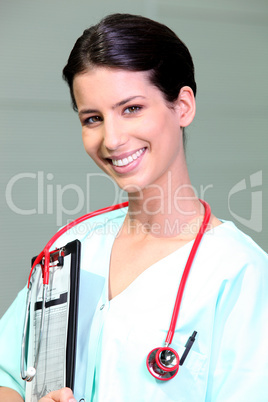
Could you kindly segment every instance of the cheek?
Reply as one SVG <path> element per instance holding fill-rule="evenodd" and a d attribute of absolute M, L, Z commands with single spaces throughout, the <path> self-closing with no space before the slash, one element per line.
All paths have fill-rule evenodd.
<path fill-rule="evenodd" d="M 158 150 L 167 151 L 171 151 L 173 147 L 177 147 L 179 142 L 180 134 L 180 127 L 179 125 L 172 115 L 166 114 L 162 114 L 160 113 L 158 117 L 150 120 L 146 126 L 146 134 L 149 141 L 155 144 L 156 143 L 159 145 Z"/>
<path fill-rule="evenodd" d="M 82 129 L 82 139 L 85 150 L 88 154 L 88 155 L 94 159 L 94 154 L 96 157 L 98 147 L 96 139 L 95 140 L 93 136 L 88 135 L 88 133 L 84 133 Z"/>
<path fill-rule="evenodd" d="M 151 143 L 152 143 L 161 139 L 162 134 L 164 134 L 165 128 L 164 119 L 158 117 L 160 116 L 155 116 L 150 117 L 143 121 L 141 127 L 140 125 L 137 131 L 135 132 L 140 133 L 141 133 L 145 140 L 147 140 Z"/>

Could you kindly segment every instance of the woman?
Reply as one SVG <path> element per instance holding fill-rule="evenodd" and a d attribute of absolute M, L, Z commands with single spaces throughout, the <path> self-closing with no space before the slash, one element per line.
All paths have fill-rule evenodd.
<path fill-rule="evenodd" d="M 82 245 L 80 305 L 74 395 L 68 388 L 57 390 L 42 398 L 41 402 L 79 400 L 110 401 L 264 401 L 266 397 L 266 379 L 268 374 L 267 347 L 262 347 L 267 329 L 267 256 L 252 240 L 242 233 L 230 222 L 223 222 L 212 215 L 206 228 L 202 224 L 210 209 L 196 197 L 190 182 L 184 153 L 184 130 L 194 119 L 196 87 L 192 59 L 187 48 L 170 29 L 163 25 L 140 16 L 116 14 L 105 18 L 97 25 L 86 30 L 75 44 L 62 75 L 69 85 L 74 109 L 78 111 L 85 150 L 101 169 L 129 194 L 129 206 L 89 221 L 83 231 L 69 232 L 64 237 L 64 242 L 77 237 L 79 232 Z M 192 340 L 189 352 L 178 372 L 169 381 L 161 381 L 163 373 L 147 359 L 149 351 L 163 345 L 168 331 L 177 292 L 188 257 L 200 228 L 205 230 L 188 278 L 171 347 L 182 357 L 187 342 Z M 23 386 L 7 368 L 1 375 L 2 392 L 11 397 L 11 388 L 23 396 Z M 15 320 L 10 318 L 15 310 L 14 306 L 4 319 L 3 340 Z M 14 393 L 14 400 L 22 400 L 18 394 Z M 15 336 L 12 345 L 21 342 Z"/>

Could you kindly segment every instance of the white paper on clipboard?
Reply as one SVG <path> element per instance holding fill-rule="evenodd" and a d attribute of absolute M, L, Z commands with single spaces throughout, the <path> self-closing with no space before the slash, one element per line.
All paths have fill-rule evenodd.
<path fill-rule="evenodd" d="M 64 256 L 64 262 L 63 266 L 55 266 L 50 269 L 49 285 L 48 286 L 44 326 L 36 374 L 32 382 L 27 382 L 26 387 L 26 402 L 38 402 L 39 399 L 48 393 L 71 384 L 66 384 L 66 364 L 67 348 L 68 332 L 70 319 L 73 321 L 76 317 L 73 316 L 73 293 L 72 288 L 78 287 L 78 283 L 72 283 L 72 270 L 79 270 L 79 259 L 75 255 L 77 264 L 74 264 L 73 253 Z M 38 343 L 40 327 L 40 322 L 42 310 L 42 296 L 43 288 L 41 267 L 37 265 L 34 273 L 32 277 L 32 291 L 30 313 L 30 320 L 27 367 L 33 366 Z M 77 326 L 72 321 L 71 326 Z M 74 350 L 71 352 L 75 353 L 75 347 L 71 346 Z M 78 277 L 77 272 L 75 272 L 76 280 Z M 77 297 L 78 289 L 75 288 Z M 77 299 L 74 303 L 77 304 Z"/>

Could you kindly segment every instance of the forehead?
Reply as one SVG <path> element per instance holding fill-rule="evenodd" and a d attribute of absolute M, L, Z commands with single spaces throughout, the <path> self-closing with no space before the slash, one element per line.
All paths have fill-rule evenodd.
<path fill-rule="evenodd" d="M 96 67 L 74 76 L 73 86 L 74 96 L 78 105 L 80 102 L 91 101 L 97 102 L 98 100 L 103 101 L 111 100 L 112 102 L 120 100 L 123 97 L 128 97 L 141 95 L 147 97 L 156 96 L 156 93 L 162 97 L 162 93 L 150 82 L 149 75 L 150 73 L 146 71 L 137 72 L 120 69 L 100 67 Z"/>

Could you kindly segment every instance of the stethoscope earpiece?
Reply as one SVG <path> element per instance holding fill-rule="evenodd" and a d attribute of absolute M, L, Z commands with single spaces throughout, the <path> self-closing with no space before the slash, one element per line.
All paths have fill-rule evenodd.
<path fill-rule="evenodd" d="M 146 361 L 147 367 L 152 376 L 159 380 L 166 381 L 174 377 L 177 373 L 179 369 L 179 364 L 180 360 L 178 355 L 176 351 L 169 347 L 162 347 L 160 348 L 156 348 L 151 351 L 148 355 Z"/>
<path fill-rule="evenodd" d="M 25 380 L 29 382 L 32 381 L 34 377 L 36 374 L 36 369 L 33 367 L 28 367 L 28 369 L 26 371 L 27 380 Z"/>

